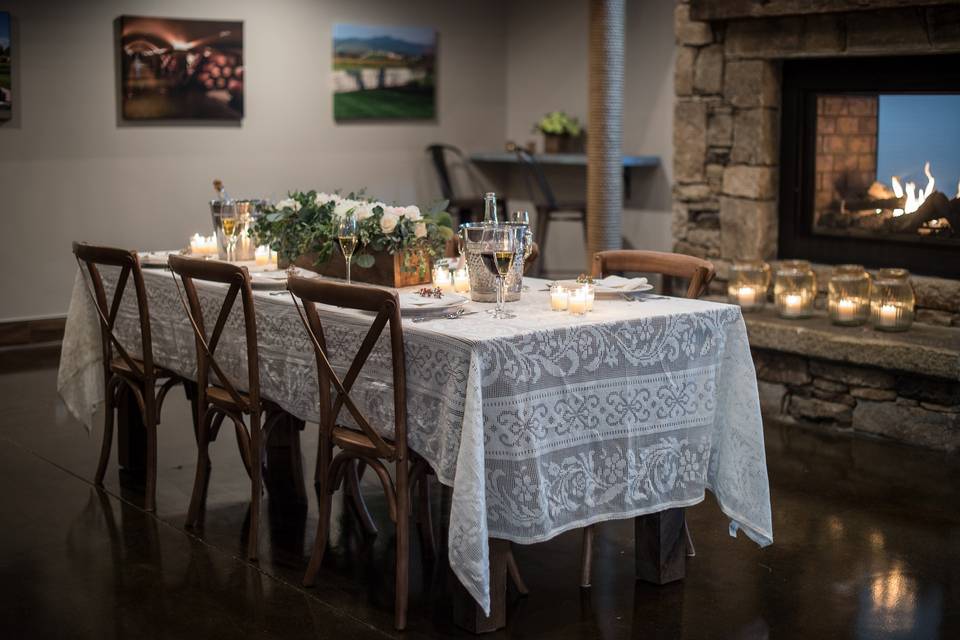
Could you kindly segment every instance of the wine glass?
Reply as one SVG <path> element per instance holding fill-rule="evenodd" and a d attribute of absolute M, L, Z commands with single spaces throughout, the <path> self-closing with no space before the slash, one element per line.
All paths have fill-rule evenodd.
<path fill-rule="evenodd" d="M 351 268 L 352 256 L 356 248 L 358 240 L 357 235 L 357 220 L 352 216 L 348 216 L 341 221 L 338 230 L 338 240 L 346 262 L 346 280 L 349 285 L 351 282 Z"/>
<path fill-rule="evenodd" d="M 512 269 L 516 253 L 516 228 L 508 226 L 488 226 L 483 233 L 483 250 L 480 256 L 484 266 L 497 279 L 496 298 L 496 308 L 491 312 L 494 318 L 501 319 L 512 318 L 516 315 L 506 311 L 504 305 L 506 294 L 506 277 Z"/>
<path fill-rule="evenodd" d="M 234 248 L 238 239 L 238 234 L 241 226 L 240 221 L 240 215 L 235 204 L 231 202 L 226 202 L 222 204 L 221 213 L 221 226 L 226 244 L 226 253 L 227 261 L 233 261 L 234 257 Z"/>

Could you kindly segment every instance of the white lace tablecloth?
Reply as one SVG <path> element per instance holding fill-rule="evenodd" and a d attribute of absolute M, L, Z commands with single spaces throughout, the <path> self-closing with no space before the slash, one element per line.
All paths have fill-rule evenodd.
<path fill-rule="evenodd" d="M 772 519 L 757 384 L 740 308 L 706 301 L 652 297 L 639 302 L 597 299 L 594 312 L 582 317 L 551 311 L 542 281 L 528 279 L 529 291 L 512 307 L 518 318 L 492 321 L 484 312 L 456 319 L 404 324 L 410 446 L 430 463 L 441 482 L 453 488 L 448 560 L 459 579 L 485 610 L 489 612 L 488 536 L 525 544 L 546 540 L 579 526 L 697 504 L 708 487 L 731 522 L 730 535 L 741 529 L 761 546 L 772 543 Z M 300 418 L 316 423 L 318 394 L 314 355 L 290 298 L 256 292 L 262 394 Z M 58 386 L 69 409 L 88 427 L 102 401 L 101 348 L 95 312 L 78 273 L 67 321 Z M 156 362 L 186 377 L 195 377 L 194 340 L 169 270 L 145 271 Z M 392 425 L 389 342 L 383 338 L 356 383 L 360 403 L 375 424 Z M 372 318 L 360 313 L 331 308 L 321 310 L 332 362 L 342 373 L 346 370 Z M 238 312 L 231 317 L 217 356 L 227 374 L 246 379 L 242 321 Z M 129 288 L 119 315 L 117 334 L 134 352 L 140 349 L 135 299 Z M 211 327 L 226 288 L 201 284 L 200 295 Z M 117 274 L 104 270 L 109 295 Z M 468 310 L 485 310 L 490 306 L 471 302 Z"/>

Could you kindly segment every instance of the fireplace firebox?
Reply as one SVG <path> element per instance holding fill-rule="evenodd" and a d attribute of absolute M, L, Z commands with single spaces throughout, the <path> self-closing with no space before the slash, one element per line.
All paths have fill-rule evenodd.
<path fill-rule="evenodd" d="M 914 272 L 960 278 L 960 55 L 917 56 L 790 60 L 783 62 L 779 258 L 805 258 L 824 263 L 861 263 L 872 267 L 905 266 Z"/>

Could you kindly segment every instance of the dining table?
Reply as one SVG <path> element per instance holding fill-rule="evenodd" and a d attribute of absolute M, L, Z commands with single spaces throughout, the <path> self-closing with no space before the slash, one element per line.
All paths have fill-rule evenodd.
<path fill-rule="evenodd" d="M 548 281 L 525 277 L 521 299 L 506 305 L 515 317 L 500 320 L 486 313 L 491 303 L 466 302 L 463 316 L 403 319 L 409 446 L 427 461 L 440 483 L 451 489 L 447 558 L 454 574 L 485 617 L 504 609 L 503 576 L 492 553 L 506 543 L 526 545 L 549 540 L 564 532 L 605 521 L 636 518 L 690 507 L 704 500 L 708 488 L 728 520 L 731 537 L 740 531 L 761 547 L 773 543 L 769 487 L 756 377 L 741 309 L 734 305 L 646 293 L 598 295 L 591 312 L 581 315 L 551 310 Z M 317 424 L 319 395 L 314 353 L 290 294 L 282 290 L 254 290 L 262 395 L 299 420 Z M 81 272 L 77 271 L 67 319 L 57 389 L 70 411 L 90 430 L 103 403 L 103 357 L 98 320 Z M 144 269 L 155 363 L 188 379 L 196 378 L 195 341 L 170 270 Z M 393 422 L 390 343 L 382 336 L 350 395 L 368 418 L 389 437 Z M 364 312 L 320 306 L 330 362 L 342 376 L 372 321 Z M 246 368 L 242 316 L 235 308 L 218 347 L 218 363 L 242 390 Z M 131 287 L 119 311 L 115 332 L 132 354 L 140 351 L 137 305 Z M 227 289 L 224 285 L 197 282 L 201 303 L 211 324 Z M 108 298 L 117 284 L 117 272 L 102 268 Z"/>

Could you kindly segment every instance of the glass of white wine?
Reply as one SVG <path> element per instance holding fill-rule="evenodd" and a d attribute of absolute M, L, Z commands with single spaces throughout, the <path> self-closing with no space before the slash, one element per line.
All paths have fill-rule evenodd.
<path fill-rule="evenodd" d="M 486 268 L 497 280 L 497 287 L 496 308 L 492 312 L 493 317 L 499 319 L 507 319 L 517 317 L 503 308 L 506 296 L 506 277 L 512 269 L 517 250 L 516 237 L 516 227 L 491 225 L 483 230 L 483 250 L 480 255 L 482 262 Z"/>
<path fill-rule="evenodd" d="M 228 202 L 222 204 L 221 215 L 221 224 L 226 244 L 227 261 L 234 261 L 234 249 L 238 239 L 237 235 L 240 229 L 240 217 L 236 207 L 233 203 Z"/>
<path fill-rule="evenodd" d="M 352 258 L 358 242 L 357 230 L 357 220 L 352 216 L 348 216 L 341 221 L 338 230 L 338 240 L 346 262 L 346 280 L 349 285 L 351 282 L 351 266 Z"/>

